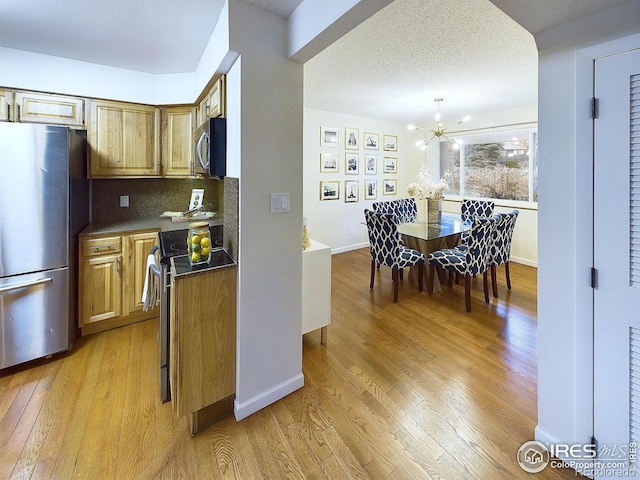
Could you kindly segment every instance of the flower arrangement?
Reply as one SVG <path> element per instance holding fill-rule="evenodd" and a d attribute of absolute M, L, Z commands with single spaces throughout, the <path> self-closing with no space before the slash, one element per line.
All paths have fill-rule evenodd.
<path fill-rule="evenodd" d="M 448 183 L 448 179 L 451 175 L 450 171 L 445 171 L 443 176 L 439 180 L 435 181 L 430 174 L 427 164 L 423 164 L 418 174 L 415 178 L 415 182 L 409 184 L 407 191 L 410 196 L 422 200 L 426 199 L 437 200 L 442 199 L 444 191 L 450 188 Z"/>

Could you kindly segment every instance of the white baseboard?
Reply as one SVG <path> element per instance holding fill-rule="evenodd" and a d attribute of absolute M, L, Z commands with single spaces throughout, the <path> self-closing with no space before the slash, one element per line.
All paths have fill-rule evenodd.
<path fill-rule="evenodd" d="M 247 401 L 239 405 L 237 397 L 234 403 L 234 414 L 237 422 L 241 420 L 284 397 L 296 390 L 304 386 L 304 375 L 301 373 L 275 386 L 271 389 L 253 397 Z"/>
<path fill-rule="evenodd" d="M 365 242 L 365 243 L 356 244 L 338 248 L 332 249 L 331 254 L 336 254 L 354 250 L 369 246 L 369 242 Z"/>
<path fill-rule="evenodd" d="M 511 256 L 510 262 L 511 261 L 512 262 L 521 264 L 537 268 L 537 261 L 532 260 L 518 257 Z"/>

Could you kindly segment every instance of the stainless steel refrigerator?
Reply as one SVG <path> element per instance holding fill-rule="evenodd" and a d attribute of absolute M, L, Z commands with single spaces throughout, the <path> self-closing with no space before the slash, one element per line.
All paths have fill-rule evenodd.
<path fill-rule="evenodd" d="M 77 234 L 90 222 L 89 182 L 86 175 L 86 135 L 84 131 L 77 132 L 66 127 L 0 122 L 0 369 L 70 349 L 76 336 L 77 246 Z"/>

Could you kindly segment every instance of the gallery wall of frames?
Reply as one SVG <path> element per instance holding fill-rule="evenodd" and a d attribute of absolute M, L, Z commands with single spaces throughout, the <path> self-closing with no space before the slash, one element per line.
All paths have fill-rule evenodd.
<path fill-rule="evenodd" d="M 341 200 L 347 203 L 358 203 L 361 198 L 365 200 L 377 200 L 379 195 L 385 197 L 396 196 L 398 192 L 398 138 L 398 134 L 363 131 L 359 128 L 350 126 L 340 127 L 321 126 L 319 130 L 319 142 L 321 149 L 319 164 L 320 172 L 324 174 L 319 184 L 319 201 Z"/>
<path fill-rule="evenodd" d="M 406 188 L 415 176 L 427 154 L 415 148 L 415 132 L 408 131 L 405 124 L 378 119 L 305 108 L 303 153 L 304 159 L 304 190 L 303 215 L 311 238 L 332 247 L 334 253 L 360 247 L 369 243 L 364 218 L 364 209 L 371 209 L 374 202 L 408 197 Z"/>

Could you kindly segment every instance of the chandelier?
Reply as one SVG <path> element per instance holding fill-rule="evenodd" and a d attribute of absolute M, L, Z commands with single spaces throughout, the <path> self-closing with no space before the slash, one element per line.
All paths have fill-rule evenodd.
<path fill-rule="evenodd" d="M 422 130 L 430 132 L 432 135 L 428 138 L 416 142 L 416 147 L 419 147 L 422 151 L 426 150 L 428 144 L 435 138 L 445 138 L 454 148 L 458 149 L 463 142 L 461 139 L 452 139 L 446 134 L 446 130 L 441 123 L 440 104 L 443 100 L 443 98 L 434 98 L 434 101 L 437 102 L 437 111 L 435 115 L 435 119 L 437 123 L 435 129 L 427 129 L 415 126 L 416 125 L 408 125 L 408 130 Z M 472 116 L 467 115 L 457 123 L 457 125 L 470 120 Z"/>

